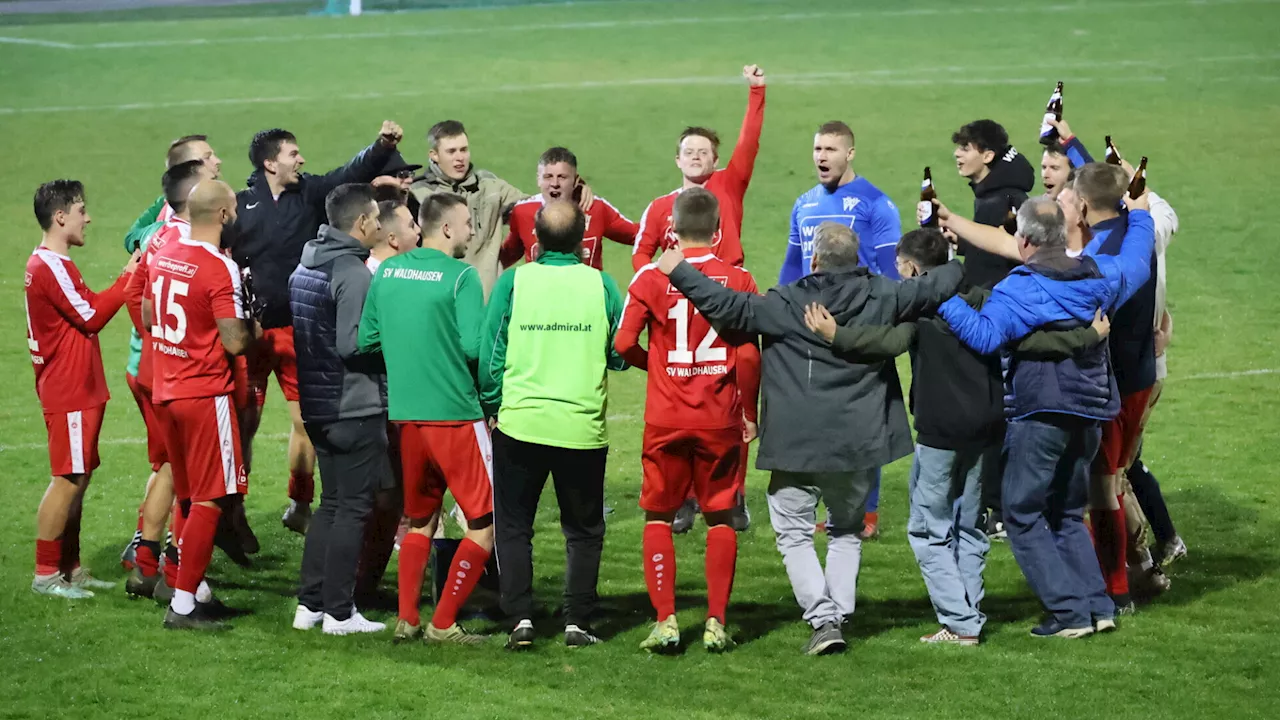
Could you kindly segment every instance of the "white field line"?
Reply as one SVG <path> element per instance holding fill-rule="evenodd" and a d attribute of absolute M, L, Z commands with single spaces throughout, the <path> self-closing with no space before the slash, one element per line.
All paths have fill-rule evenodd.
<path fill-rule="evenodd" d="M 918 8 L 895 10 L 866 10 L 772 13 L 745 15 L 608 20 L 514 25 L 478 25 L 458 27 L 436 27 L 401 30 L 360 32 L 212 37 L 183 37 L 143 40 L 109 41 L 80 44 L 45 42 L 34 44 L 62 49 L 119 49 L 240 43 L 271 43 L 332 40 L 341 41 L 418 37 L 454 36 L 500 32 L 528 33 L 533 32 L 658 27 L 686 25 L 716 25 L 887 17 L 922 17 L 972 15 L 1006 15 L 1052 13 L 1063 15 L 1084 11 L 1106 11 L 1146 10 L 1162 8 L 1253 4 L 1272 5 L 1280 0 L 1150 0 L 1136 3 L 1089 2 L 1040 5 Z"/>
<path fill-rule="evenodd" d="M 1280 369 L 1274 368 L 1266 368 L 1262 369 L 1257 369 L 1229 372 L 1215 372 L 1194 374 L 1180 377 L 1176 376 L 1170 376 L 1169 379 L 1174 380 L 1202 380 L 1225 379 L 1237 379 L 1247 377 L 1259 376 L 1280 373 Z"/>

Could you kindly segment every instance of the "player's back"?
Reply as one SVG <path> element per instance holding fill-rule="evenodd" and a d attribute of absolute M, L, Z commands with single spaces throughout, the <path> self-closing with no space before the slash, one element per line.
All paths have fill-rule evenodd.
<path fill-rule="evenodd" d="M 190 236 L 190 224 L 171 215 L 169 220 L 147 240 L 142 261 L 136 272 L 141 276 L 141 293 L 144 298 L 151 298 L 150 287 L 150 267 L 161 250 L 183 238 Z M 143 340 L 139 360 L 137 379 L 144 388 L 152 389 L 154 382 L 154 347 L 149 331 L 143 334 Z"/>
<path fill-rule="evenodd" d="M 149 292 L 153 305 L 153 322 L 151 330 L 154 400 L 159 403 L 177 399 L 213 397 L 230 394 L 233 389 L 231 361 L 223 346 L 217 324 L 218 319 L 244 319 L 239 271 L 235 263 L 208 244 L 184 238 L 178 238 L 164 244 L 152 259 L 149 271 Z"/>
<path fill-rule="evenodd" d="M 389 418 L 398 421 L 468 421 L 482 418 L 475 376 L 484 303 L 479 275 L 471 265 L 432 248 L 420 248 L 386 260 L 375 275 L 365 310 L 365 324 L 371 313 L 376 314 L 377 331 L 387 369 Z"/>
<path fill-rule="evenodd" d="M 84 332 L 63 315 L 63 311 L 76 313 L 86 323 L 96 312 L 85 298 L 90 293 L 79 271 L 70 258 L 39 246 L 29 258 L 24 278 L 29 350 L 35 373 L 37 393 L 46 412 L 72 411 L 104 404 L 109 397 L 97 334 Z"/>
<path fill-rule="evenodd" d="M 633 284 L 638 292 L 633 293 L 649 309 L 648 346 L 648 377 L 645 420 L 648 424 L 670 428 L 715 429 L 740 426 L 743 414 L 737 375 L 738 345 L 751 340 L 747 336 L 724 339 L 653 264 L 639 272 Z M 686 250 L 687 261 L 705 275 L 733 290 L 757 292 L 751 273 L 722 260 L 712 253 Z"/>

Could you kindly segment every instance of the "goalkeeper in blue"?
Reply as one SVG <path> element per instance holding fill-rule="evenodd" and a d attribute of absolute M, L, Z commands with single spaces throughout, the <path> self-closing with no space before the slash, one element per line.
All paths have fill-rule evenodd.
<path fill-rule="evenodd" d="M 778 285 L 786 285 L 809 274 L 812 270 L 814 232 L 822 222 L 833 221 L 851 226 L 859 240 L 859 264 L 866 267 L 873 273 L 895 280 L 901 279 L 896 266 L 896 251 L 901 232 L 899 211 L 890 198 L 865 178 L 856 174 L 852 165 L 855 154 L 854 135 L 848 124 L 833 120 L 819 127 L 814 137 L 813 156 L 818 184 L 798 198 L 793 208 L 787 252 L 780 272 Z M 879 536 L 878 515 L 879 483 L 879 477 L 867 499 L 863 537 L 869 539 Z"/>

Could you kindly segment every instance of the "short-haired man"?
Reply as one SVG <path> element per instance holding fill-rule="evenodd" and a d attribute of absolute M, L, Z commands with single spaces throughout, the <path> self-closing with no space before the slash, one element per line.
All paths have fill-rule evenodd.
<path fill-rule="evenodd" d="M 147 453 L 152 473 L 147 483 L 134 542 L 135 565 L 126 584 L 126 591 L 133 596 L 152 597 L 159 578 L 160 539 L 174 499 L 172 470 L 164 440 L 164 433 L 154 408 L 154 343 L 151 339 L 151 328 L 143 323 L 143 305 L 152 259 L 168 244 L 189 236 L 190 227 L 187 200 L 193 188 L 202 180 L 212 178 L 206 165 L 196 159 L 170 167 L 161 179 L 167 205 L 173 212 L 159 230 L 142 243 L 143 258 L 126 287 L 126 303 L 137 332 L 145 334 L 148 340 L 142 347 L 137 363 L 132 365 L 133 374 L 127 374 L 126 379 L 144 420 L 147 437 Z M 177 548 L 171 545 L 166 551 L 170 561 L 166 564 L 167 586 L 171 588 L 176 581 Z"/>
<path fill-rule="evenodd" d="M 175 494 L 181 505 L 175 516 L 175 531 L 181 550 L 176 581 L 164 621 L 165 628 L 211 630 L 223 627 L 204 606 L 200 593 L 209 593 L 203 579 L 211 558 L 220 517 L 248 487 L 232 393 L 234 389 L 230 357 L 245 352 L 253 338 L 243 305 L 239 268 L 220 250 L 223 231 L 236 220 L 236 203 L 234 191 L 220 180 L 201 180 L 188 197 L 190 234 L 160 248 L 151 261 L 143 311 L 144 323 L 151 326 L 151 339 L 155 344 L 153 397 L 165 434 L 165 446 L 176 450 L 170 454 Z"/>
<path fill-rule="evenodd" d="M 325 218 L 325 199 L 332 190 L 345 183 L 370 183 L 392 159 L 403 134 L 396 122 L 384 121 L 377 139 L 345 165 L 320 176 L 302 172 L 305 162 L 294 135 L 279 127 L 258 132 L 250 143 L 249 158 L 254 168 L 246 189 L 237 194 L 237 219 L 231 249 L 237 265 L 250 271 L 256 295 L 255 306 L 264 335 L 248 356 L 253 407 L 246 415 L 247 446 L 252 444 L 265 402 L 268 377 L 274 373 L 289 407 L 292 423 L 288 449 L 290 507 L 281 519 L 286 528 L 304 535 L 310 519 L 314 487 L 315 453 L 305 431 L 298 406 L 295 350 L 293 345 L 288 280 L 299 261 L 305 244 L 315 238 Z"/>
<path fill-rule="evenodd" d="M 958 173 L 968 180 L 974 193 L 974 222 L 990 226 L 1000 226 L 1006 224 L 1034 187 L 1034 171 L 1029 162 L 1010 144 L 1007 131 L 995 121 L 983 119 L 966 124 L 953 134 L 951 139 L 956 148 L 954 152 Z M 969 284 L 990 288 L 1018 264 L 974 246 L 961 236 L 958 252 L 965 257 L 965 276 Z"/>
<path fill-rule="evenodd" d="M 29 351 L 48 435 L 51 481 L 37 510 L 36 559 L 32 589 L 37 593 L 71 599 L 93 598 L 93 589 L 110 589 L 115 584 L 96 580 L 80 564 L 80 529 L 84 493 L 99 462 L 98 437 L 109 395 L 104 373 L 98 334 L 124 304 L 126 283 L 139 262 L 136 251 L 115 283 L 101 293 L 91 292 L 69 254 L 70 248 L 85 245 L 85 230 L 91 219 L 86 207 L 84 186 L 76 180 L 55 180 L 42 184 L 34 194 L 34 212 L 43 235 L 25 267 L 24 289 Z"/>
<path fill-rule="evenodd" d="M 624 300 L 610 276 L 581 263 L 581 245 L 586 224 L 582 209 L 568 201 L 555 201 L 541 208 L 535 227 L 542 251 L 534 261 L 504 272 L 494 287 L 481 343 L 479 381 L 484 415 L 497 418 L 493 434 L 495 533 L 502 609 L 515 623 L 507 648 L 526 649 L 533 643 L 532 534 L 537 505 L 549 473 L 554 480 L 567 552 L 564 602 L 565 644 L 575 647 L 599 643 L 588 624 L 597 602 L 597 584 L 604 531 L 604 479 L 608 448 L 606 420 L 607 370 L 623 370 L 628 366 L 613 347 Z"/>
<path fill-rule="evenodd" d="M 375 239 L 375 244 L 370 250 L 366 265 L 370 271 L 375 274 L 383 261 L 416 249 L 421 241 L 421 230 L 415 218 L 405 203 L 387 200 L 383 200 L 378 203 L 378 217 L 380 229 Z"/>
<path fill-rule="evenodd" d="M 960 343 L 941 318 L 932 317 L 894 326 L 839 326 L 825 308 L 817 306 L 806 309 L 806 324 L 841 353 L 884 360 L 910 350 L 912 367 L 911 406 L 917 438 L 909 485 L 910 510 L 908 536 L 941 628 L 921 638 L 921 643 L 969 645 L 978 644 L 986 617 L 980 607 L 985 593 L 983 575 L 989 543 L 982 524 L 981 489 L 998 479 L 999 457 L 1005 432 L 1000 358 L 981 355 Z M 937 229 L 920 228 L 905 234 L 897 246 L 897 266 L 903 278 L 916 277 L 948 262 L 948 242 Z M 1066 356 L 1097 345 L 1108 327 L 1104 318 L 1089 326 L 1067 332 L 1036 331 L 1016 345 L 1015 355 Z M 961 296 L 969 304 L 979 308 L 991 291 L 973 287 Z"/>
<path fill-rule="evenodd" d="M 779 284 L 787 284 L 810 272 L 813 252 L 813 234 L 822 222 L 836 222 L 847 224 L 859 238 L 859 262 L 873 273 L 892 279 L 899 279 L 894 254 L 901 230 L 898 210 L 888 196 L 854 171 L 855 139 L 852 129 L 842 121 L 830 121 L 819 127 L 814 136 L 812 157 L 819 184 L 798 198 L 793 207 L 787 250 L 779 276 Z M 878 516 L 879 482 L 878 476 L 869 498 L 864 523 L 864 538 L 875 538 L 879 532 Z"/>
<path fill-rule="evenodd" d="M 1012 357 L 1007 371 L 1005 465 L 1002 487 L 1004 523 L 1016 561 L 1049 614 L 1032 632 L 1034 636 L 1075 638 L 1115 628 L 1116 605 L 1109 599 L 1083 520 L 1088 484 L 1088 468 L 1099 445 L 1100 425 L 1121 411 L 1106 346 L 1100 346 L 1064 360 Z M 1017 239 L 1024 263 L 998 284 L 979 312 L 957 297 L 943 303 L 938 311 L 961 341 L 981 354 L 993 353 L 1040 327 L 1067 329 L 1091 324 L 1099 309 L 1108 311 L 1129 301 L 1150 277 L 1149 259 L 1154 243 L 1154 231 L 1145 196 L 1130 202 L 1129 225 L 1118 256 L 1067 257 L 1065 218 L 1052 198 L 1030 198 L 1018 211 Z"/>
<path fill-rule="evenodd" d="M 630 286 L 615 347 L 630 365 L 648 370 L 642 463 L 643 475 L 640 503 L 647 519 L 643 535 L 644 570 L 650 598 L 657 613 L 657 624 L 640 647 L 657 653 L 676 649 L 681 637 L 675 615 L 676 560 L 671 527 L 677 511 L 692 492 L 707 523 L 706 572 L 708 607 L 703 640 L 708 651 L 722 652 L 730 643 L 724 624 L 736 565 L 737 537 L 731 521 L 739 495 L 743 492 L 741 467 L 747 462 L 746 446 L 756 435 L 760 358 L 755 337 L 732 333 L 723 338 L 681 295 L 670 292 L 668 279 L 651 263 L 635 275 Z M 711 247 L 719 222 L 718 200 L 709 191 L 695 186 L 678 195 L 673 210 L 673 225 L 682 252 L 699 271 L 735 291 L 757 293 L 757 286 L 749 272 L 718 259 Z M 648 330 L 649 348 L 640 347 L 639 335 Z"/>
<path fill-rule="evenodd" d="M 512 210 L 509 222 L 510 230 L 501 248 L 500 259 L 503 268 L 508 268 L 523 257 L 526 262 L 533 262 L 537 249 L 537 239 L 534 228 L 538 211 L 548 202 L 570 199 L 580 180 L 576 156 L 565 147 L 552 147 L 543 153 L 538 161 L 536 182 L 540 193 L 517 203 Z M 603 246 L 602 240 L 606 238 L 629 247 L 633 246 L 639 227 L 603 198 L 595 197 L 593 203 L 585 209 L 587 226 L 583 243 L 584 263 L 598 270 L 602 268 Z"/>
<path fill-rule="evenodd" d="M 744 259 L 741 237 L 744 198 L 754 171 L 764 117 L 766 80 L 763 70 L 754 64 L 743 67 L 742 74 L 750 89 L 747 108 L 738 138 L 728 164 L 724 169 L 717 170 L 720 137 L 715 131 L 704 127 L 688 127 L 680 134 L 675 162 L 682 175 L 682 187 L 652 201 L 643 213 L 633 250 L 632 265 L 636 271 L 650 262 L 659 251 L 675 247 L 677 242 L 672 226 L 672 211 L 676 197 L 684 190 L 693 187 L 703 187 L 715 195 L 720 204 L 721 222 L 712 246 L 716 256 L 734 266 L 742 266 Z"/>
<path fill-rule="evenodd" d="M 404 490 L 404 510 L 411 527 L 401 542 L 399 560 L 399 615 L 393 640 L 400 642 L 423 636 L 426 641 L 477 645 L 485 640 L 456 624 L 458 612 L 483 574 L 493 547 L 492 450 L 475 380 L 484 315 L 483 291 L 476 269 L 462 261 L 472 234 L 470 213 L 465 198 L 440 192 L 425 197 L 420 208 L 423 246 L 384 261 L 375 275 L 360 324 L 359 348 L 362 353 L 381 353 L 386 363 L 390 418 L 397 428 Z M 419 610 L 422 583 L 446 488 L 452 494 L 466 518 L 466 533 L 451 561 L 446 584 L 429 625 L 423 630 Z"/>
<path fill-rule="evenodd" d="M 304 248 L 300 262 L 289 278 L 293 336 L 298 353 L 298 379 L 301 416 L 316 452 L 322 483 L 321 501 L 306 534 L 294 628 L 304 631 L 322 623 L 324 634 L 341 635 L 382 631 L 386 624 L 367 621 L 354 606 L 354 588 L 366 523 L 373 507 L 374 493 L 392 477 L 387 453 L 385 381 L 376 361 L 358 356 L 359 323 L 371 279 L 365 263 L 379 231 L 378 210 L 372 185 L 351 182 L 334 188 L 325 199 L 327 223 Z"/>
<path fill-rule="evenodd" d="M 761 295 L 728 289 L 687 264 L 678 250 L 665 251 L 657 266 L 719 332 L 738 331 L 768 336 L 762 350 L 762 408 L 757 466 L 772 473 L 768 493 L 771 520 L 795 596 L 813 633 L 804 651 L 813 655 L 840 651 L 846 646 L 840 627 L 854 611 L 866 499 L 880 467 L 911 453 L 911 437 L 896 367 L 892 360 L 869 362 L 840 355 L 805 327 L 805 307 L 816 302 L 827 307 L 840 323 L 887 325 L 914 319 L 954 293 L 963 275 L 960 263 L 949 263 L 920 278 L 899 283 L 873 274 L 859 264 L 858 237 L 846 224 L 822 223 L 815 232 L 812 274 Z M 829 510 L 827 564 L 824 572 L 813 543 L 818 502 L 823 501 Z"/>

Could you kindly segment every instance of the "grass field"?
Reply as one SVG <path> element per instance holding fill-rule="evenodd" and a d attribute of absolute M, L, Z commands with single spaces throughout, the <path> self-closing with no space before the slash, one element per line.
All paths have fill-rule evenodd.
<path fill-rule="evenodd" d="M 0 461 L 7 488 L 0 519 L 0 717 L 768 717 L 1076 717 L 1104 707 L 1108 718 L 1279 717 L 1280 496 L 1275 486 L 1280 368 L 1275 220 L 1265 198 L 1277 179 L 1280 114 L 1280 4 L 1268 1 L 1073 2 L 1053 6 L 1009 0 L 838 3 L 710 0 L 706 2 L 608 3 L 337 18 L 278 17 L 0 27 L 0 241 L 11 260 L 0 290 Z M 648 201 L 678 185 L 673 138 L 686 123 L 709 124 L 733 138 L 747 97 L 738 69 L 754 61 L 771 79 L 765 130 L 743 225 L 748 264 L 764 287 L 777 277 L 792 200 L 814 183 L 808 143 L 819 122 L 842 117 L 858 132 L 857 168 L 909 210 L 922 166 L 933 165 L 940 196 L 954 208 L 968 207 L 969 190 L 951 173 L 949 134 L 964 122 L 987 116 L 1003 121 L 1024 151 L 1033 149 L 1040 110 L 1054 80 L 1066 80 L 1066 117 L 1095 152 L 1109 133 L 1127 154 L 1151 156 L 1150 180 L 1177 208 L 1183 225 L 1169 254 L 1171 307 L 1177 322 L 1165 398 L 1151 423 L 1144 456 L 1160 479 L 1191 556 L 1173 569 L 1173 590 L 1109 636 L 1078 643 L 1034 641 L 1026 633 L 1039 611 L 1005 545 L 992 549 L 988 577 L 989 636 L 977 651 L 922 647 L 915 639 L 936 624 L 905 537 L 907 461 L 885 469 L 881 542 L 867 546 L 850 652 L 816 660 L 799 655 L 807 637 L 767 526 L 761 472 L 748 480 L 757 525 L 744 536 L 729 622 L 741 645 L 727 656 L 646 657 L 635 649 L 651 621 L 640 563 L 639 452 L 645 376 L 635 370 L 611 378 L 610 522 L 602 574 L 607 645 L 574 653 L 548 639 L 533 653 L 512 658 L 498 649 L 393 647 L 387 638 L 334 639 L 288 629 L 302 541 L 282 528 L 286 415 L 274 389 L 258 445 L 249 512 L 265 548 L 250 572 L 216 559 L 211 578 L 227 603 L 253 611 L 220 638 L 165 633 L 153 603 L 126 601 L 123 590 L 73 604 L 31 594 L 33 513 L 48 479 L 45 437 L 23 342 L 21 264 L 39 237 L 29 199 L 38 182 L 68 176 L 86 181 L 94 224 L 76 259 L 92 287 L 103 287 L 125 262 L 121 234 L 157 194 L 165 144 L 183 133 L 208 132 L 236 188 L 247 174 L 246 141 L 260 128 L 280 125 L 297 133 L 311 170 L 329 169 L 372 140 L 386 117 L 405 125 L 405 155 L 425 158 L 425 130 L 447 116 L 467 122 L 477 163 L 531 190 L 536 155 L 552 143 L 571 146 L 596 191 L 636 219 Z M 101 336 L 114 399 L 102 435 L 103 463 L 87 498 L 84 537 L 87 564 L 112 579 L 146 479 L 143 429 L 123 381 L 128 322 L 121 315 Z M 702 617 L 702 528 L 679 540 L 681 622 L 692 630 Z M 537 524 L 537 590 L 549 607 L 558 598 L 563 549 L 551 502 Z M 621 285 L 630 277 L 627 250 L 610 245 L 604 263 Z"/>

